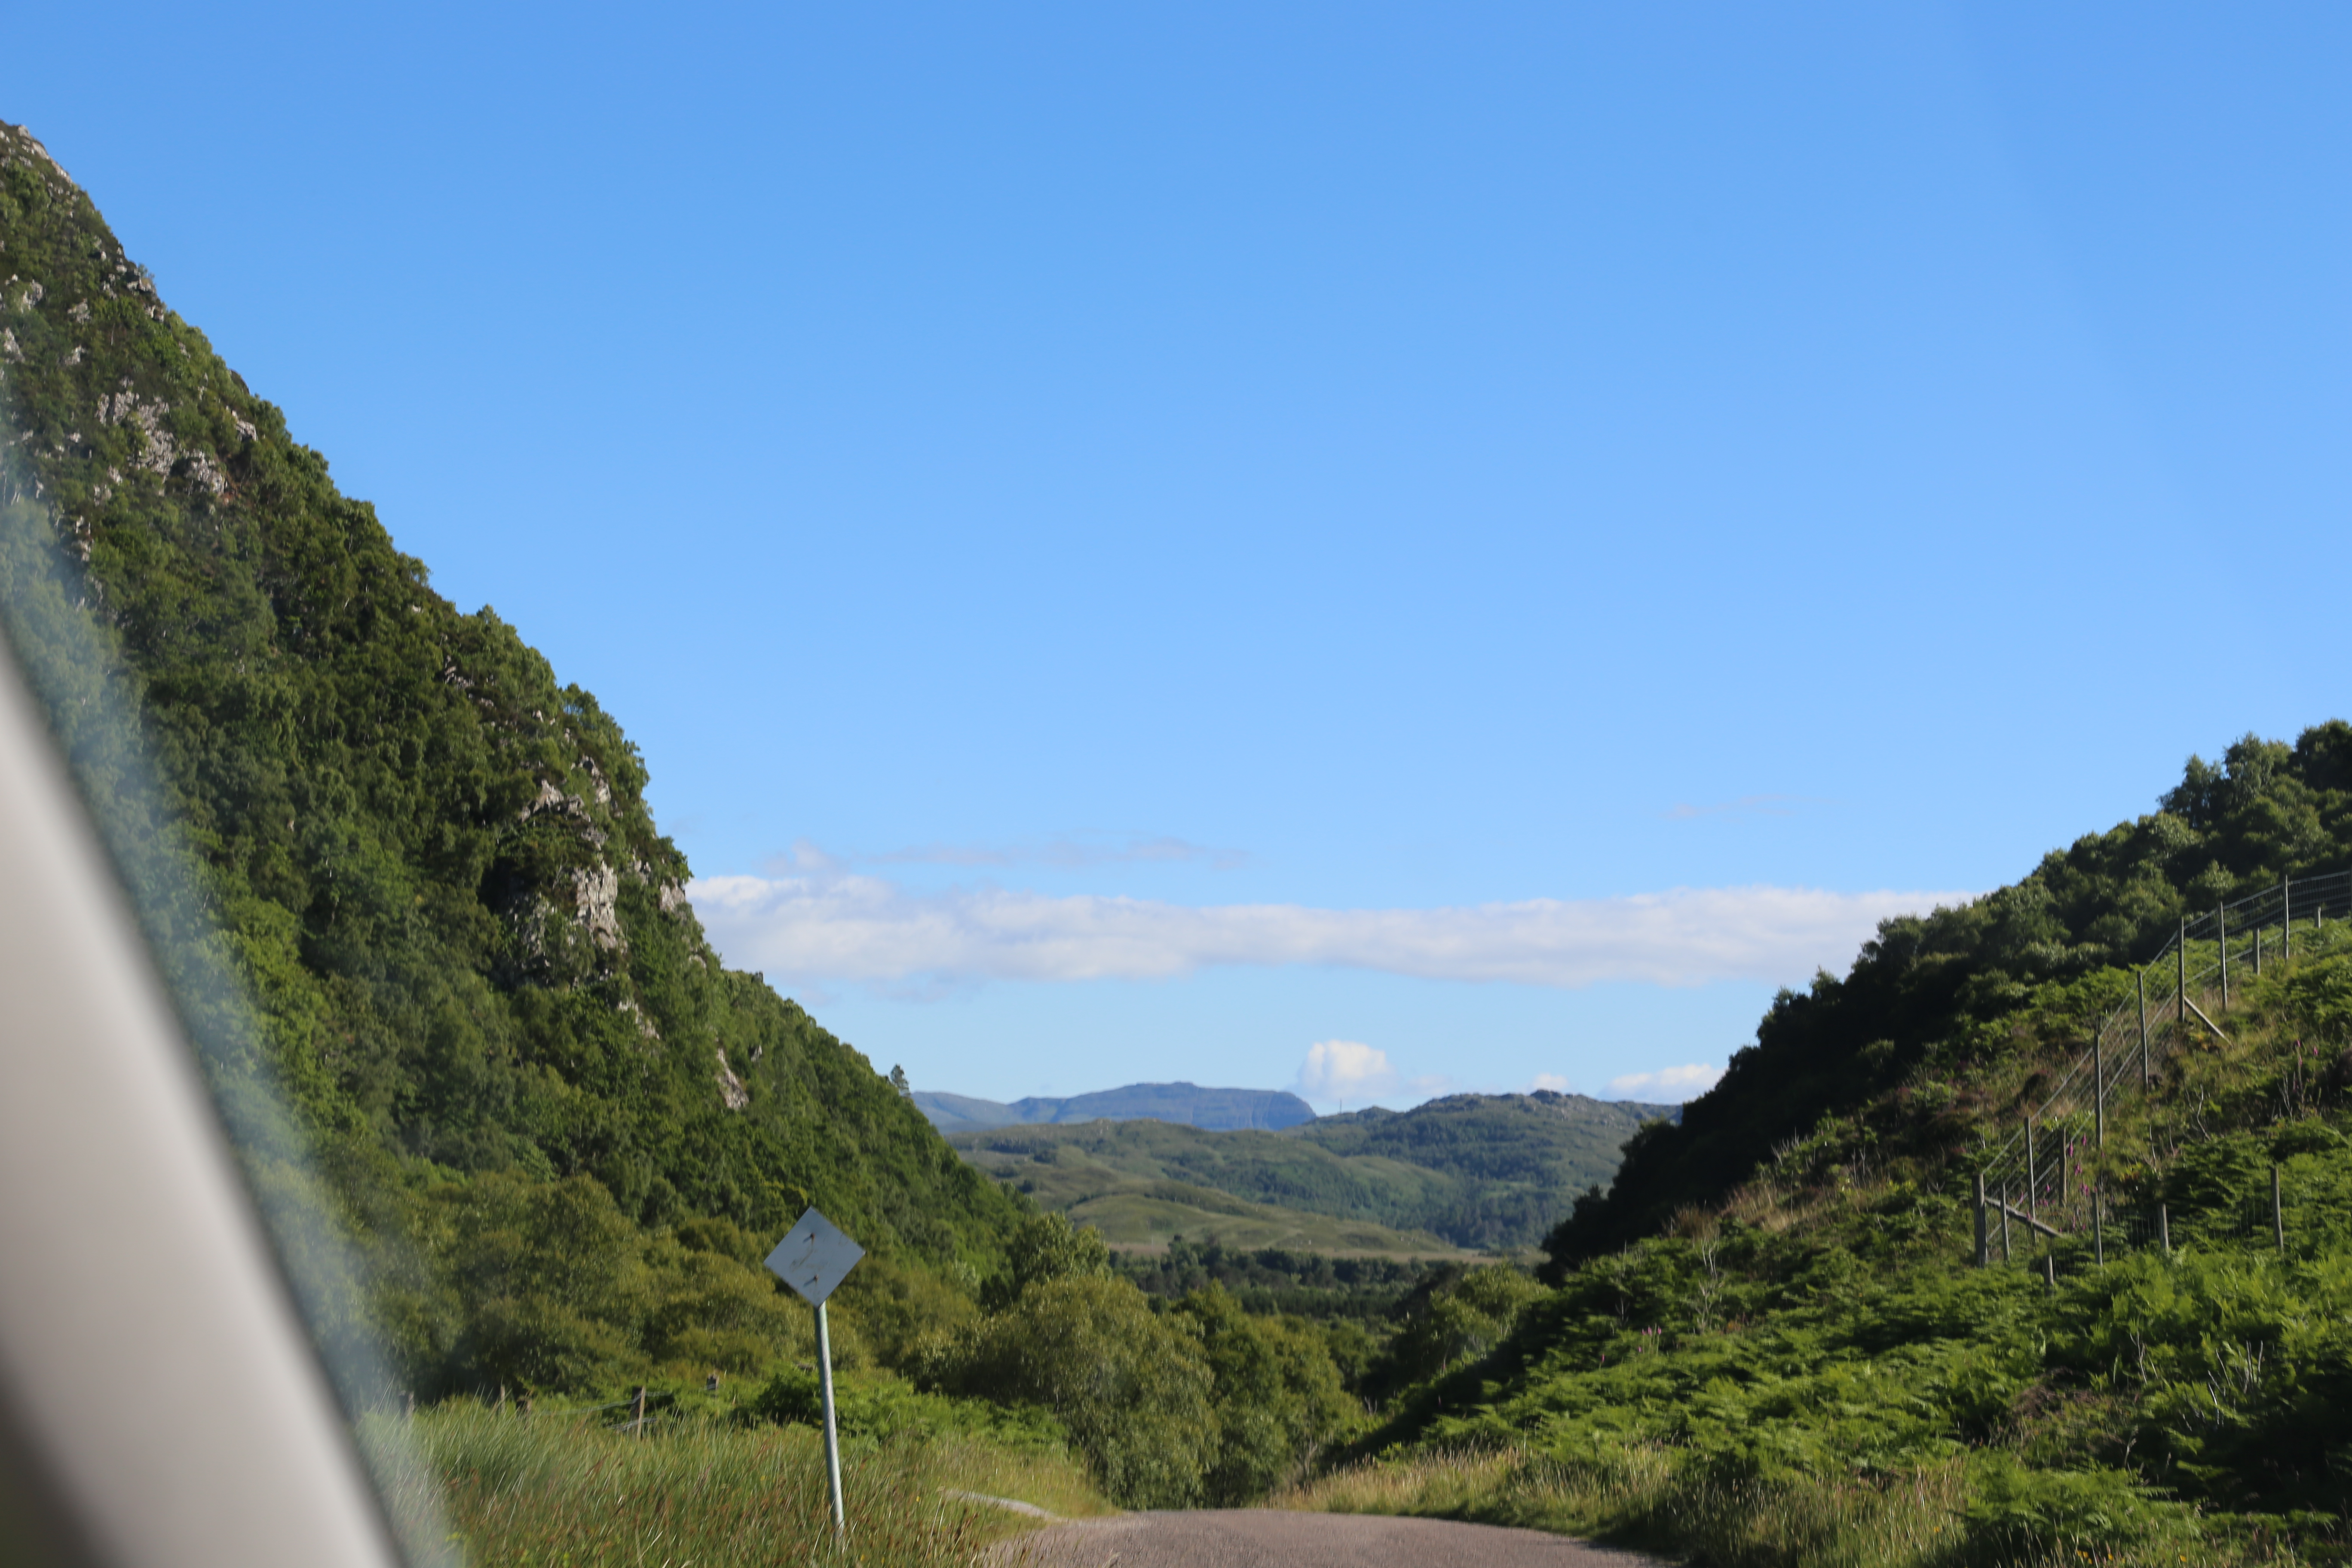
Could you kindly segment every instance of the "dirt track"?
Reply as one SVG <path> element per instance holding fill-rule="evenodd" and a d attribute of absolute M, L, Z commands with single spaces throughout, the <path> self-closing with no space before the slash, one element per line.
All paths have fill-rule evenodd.
<path fill-rule="evenodd" d="M 996 1547 L 990 1557 L 1008 1568 L 1664 1568 L 1657 1560 L 1609 1550 L 1538 1531 L 1419 1519 L 1262 1510 L 1131 1513 L 1105 1519 L 1061 1522 Z"/>

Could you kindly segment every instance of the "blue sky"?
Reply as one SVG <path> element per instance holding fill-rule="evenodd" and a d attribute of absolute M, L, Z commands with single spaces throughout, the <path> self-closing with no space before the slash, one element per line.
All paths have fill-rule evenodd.
<path fill-rule="evenodd" d="M 2046 849 L 2149 808 L 2187 755 L 2341 714 L 2352 366 L 2351 15 L 2329 6 L 1970 5 L 962 6 L 228 4 L 16 6 L 0 99 L 95 195 L 133 257 L 465 609 L 489 603 L 628 727 L 719 946 L 919 1086 L 1003 1098 L 1159 1078 L 1312 1089 L 1321 1104 L 1535 1085 L 1667 1097 L 1745 1041 L 1775 985 L 1843 965 L 1881 914 L 2014 879 Z"/>

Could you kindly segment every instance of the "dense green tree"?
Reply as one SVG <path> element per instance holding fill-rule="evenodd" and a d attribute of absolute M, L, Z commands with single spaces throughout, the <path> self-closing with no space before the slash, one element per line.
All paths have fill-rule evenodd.
<path fill-rule="evenodd" d="M 1103 1278 L 1110 1272 L 1108 1250 L 1100 1235 L 1091 1228 L 1073 1226 L 1066 1216 L 1050 1212 L 1026 1215 L 1014 1229 L 1006 1247 L 1007 1271 L 991 1281 L 983 1299 L 992 1309 L 1001 1310 L 1021 1298 L 1033 1286 L 1057 1279 Z"/>
<path fill-rule="evenodd" d="M 1323 1447 L 1349 1433 L 1357 1414 L 1322 1335 L 1307 1323 L 1252 1315 L 1221 1289 L 1212 1286 L 1184 1299 L 1176 1312 L 1195 1330 L 1211 1373 L 1217 1437 L 1214 1458 L 1203 1480 L 1205 1499 L 1213 1504 L 1234 1505 L 1254 1501 L 1279 1485 L 1300 1478 Z"/>

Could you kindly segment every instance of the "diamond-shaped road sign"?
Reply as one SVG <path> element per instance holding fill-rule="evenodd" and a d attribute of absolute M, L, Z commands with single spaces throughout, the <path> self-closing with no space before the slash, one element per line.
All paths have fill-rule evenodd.
<path fill-rule="evenodd" d="M 811 1206 L 765 1259 L 765 1266 L 813 1305 L 822 1305 L 865 1254 L 862 1248 Z"/>

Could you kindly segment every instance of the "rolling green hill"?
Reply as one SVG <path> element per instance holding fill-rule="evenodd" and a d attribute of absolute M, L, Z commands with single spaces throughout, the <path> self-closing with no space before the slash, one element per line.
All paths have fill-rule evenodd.
<path fill-rule="evenodd" d="M 1611 1179 L 1620 1144 L 1647 1121 L 1675 1114 L 1675 1109 L 1538 1091 L 1531 1095 L 1453 1096 L 1402 1112 L 1371 1110 L 1318 1120 L 1282 1130 L 1213 1131 L 1147 1121 L 1002 1128 L 952 1138 L 968 1159 L 1049 1207 L 1104 1226 L 1106 1237 L 1127 1243 L 1215 1233 L 1229 1246 L 1244 1245 L 1223 1202 L 1266 1205 L 1423 1236 L 1423 1241 L 1351 1249 L 1396 1250 L 1440 1237 L 1449 1247 L 1484 1249 L 1531 1246 L 1559 1219 L 1577 1194 Z"/>
<path fill-rule="evenodd" d="M 1410 1231 L 1280 1205 L 1252 1203 L 1200 1184 L 1126 1176 L 1079 1159 L 1041 1173 L 1007 1173 L 1011 1184 L 1043 1205 L 1097 1232 L 1116 1248 L 1157 1248 L 1181 1237 L 1213 1242 L 1234 1251 L 1276 1250 L 1351 1256 L 1446 1259 L 1472 1256 L 1428 1232 Z"/>
<path fill-rule="evenodd" d="M 1382 1221 L 1398 1195 L 1445 1185 L 1436 1174 L 1380 1160 L 1353 1163 L 1265 1131 L 1216 1132 L 1154 1121 L 1006 1128 L 951 1139 L 967 1161 L 1048 1209 L 1097 1227 L 1114 1247 L 1157 1246 L 1177 1237 L 1215 1238 L 1230 1248 L 1274 1247 L 1402 1256 L 1452 1256 L 1459 1248 L 1433 1234 Z M 1325 1201 L 1315 1206 L 1298 1200 L 1318 1194 Z"/>
<path fill-rule="evenodd" d="M 804 1332 L 756 1266 L 761 1246 L 814 1200 L 892 1267 L 965 1284 L 997 1268 L 1024 1205 L 966 1166 L 869 1062 L 754 976 L 723 969 L 681 893 L 689 869 L 646 807 L 646 767 L 617 722 L 488 608 L 460 613 L 374 516 L 164 301 L 81 193 L 29 135 L 0 128 L 0 592 L 7 633 L 144 901 L 163 950 L 215 955 L 257 1009 L 190 1002 L 215 1088 L 233 1105 L 262 1079 L 281 1089 L 378 1267 L 368 1305 L 410 1387 L 613 1385 L 662 1365 L 752 1371 Z M 104 721 L 110 706 L 136 715 L 163 802 L 161 824 L 142 818 L 142 759 Z M 291 1190 L 296 1163 L 257 1172 L 265 1194 Z"/>
<path fill-rule="evenodd" d="M 1626 1142 L 1646 1123 L 1677 1120 L 1682 1108 L 1537 1090 L 1526 1095 L 1456 1095 L 1436 1100 L 1401 1113 L 1376 1109 L 1322 1119 L 1292 1130 L 1290 1135 L 1350 1160 L 1384 1159 L 1438 1173 L 1453 1182 L 1451 1198 L 1416 1216 L 1414 1222 L 1467 1246 L 1504 1247 L 1530 1244 L 1548 1231 L 1578 1194 L 1612 1182 Z"/>

